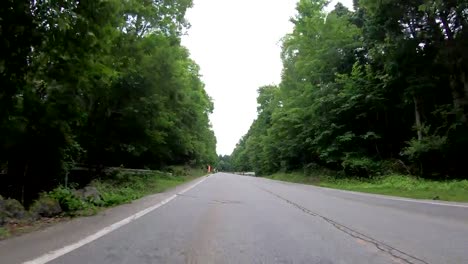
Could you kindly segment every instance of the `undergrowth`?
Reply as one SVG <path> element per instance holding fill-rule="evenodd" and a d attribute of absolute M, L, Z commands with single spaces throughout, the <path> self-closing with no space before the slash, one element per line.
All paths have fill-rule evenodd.
<path fill-rule="evenodd" d="M 362 178 L 358 179 L 354 178 L 339 177 L 325 174 L 314 174 L 307 176 L 302 173 L 294 172 L 292 173 L 279 173 L 271 175 L 267 178 L 278 180 L 306 184 L 311 184 L 324 187 L 363 192 L 396 196 L 420 199 L 427 199 L 453 201 L 468 201 L 468 180 L 458 180 L 436 181 L 423 179 L 405 175 L 393 174 L 371 178 Z"/>
<path fill-rule="evenodd" d="M 59 219 L 64 217 L 87 216 L 95 214 L 104 208 L 124 204 L 151 194 L 162 192 L 181 184 L 207 174 L 205 170 L 179 166 L 168 167 L 165 172 L 157 171 L 153 171 L 146 173 L 115 172 L 100 179 L 95 180 L 89 184 L 86 188 L 78 190 L 77 187 L 72 184 L 67 187 L 59 186 L 48 192 L 43 192 L 32 204 L 27 212 L 18 201 L 10 199 L 5 200 L 0 205 L 9 205 L 8 201 L 14 201 L 18 206 L 18 210 L 9 209 L 8 214 L 3 215 L 0 210 L 0 240 L 7 238 L 12 235 L 20 234 L 29 230 L 34 230 L 34 227 L 40 225 L 41 219 Z M 13 215 L 25 215 L 20 219 L 16 219 Z M 86 189 L 90 192 L 85 196 Z"/>

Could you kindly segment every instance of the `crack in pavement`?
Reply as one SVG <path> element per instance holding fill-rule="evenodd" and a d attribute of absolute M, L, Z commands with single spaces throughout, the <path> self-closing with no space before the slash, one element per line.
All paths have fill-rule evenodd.
<path fill-rule="evenodd" d="M 186 197 L 196 199 L 200 199 L 209 201 L 222 204 L 240 204 L 243 202 L 239 201 L 225 200 L 213 199 L 201 197 L 188 195 L 184 194 L 177 194 L 177 196 Z"/>
<path fill-rule="evenodd" d="M 258 188 L 282 200 L 299 209 L 305 213 L 315 217 L 319 217 L 339 230 L 357 239 L 360 239 L 368 243 L 372 244 L 379 250 L 388 254 L 393 257 L 403 261 L 409 264 L 429 264 L 429 263 L 421 259 L 395 248 L 391 246 L 359 232 L 350 228 L 331 219 L 314 212 L 281 196 L 267 189 L 265 189 L 259 186 L 255 186 Z"/>

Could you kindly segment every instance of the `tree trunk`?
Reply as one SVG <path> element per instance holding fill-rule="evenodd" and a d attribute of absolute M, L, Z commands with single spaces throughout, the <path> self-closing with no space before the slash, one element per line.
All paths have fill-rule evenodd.
<path fill-rule="evenodd" d="M 422 129 L 421 115 L 419 107 L 419 103 L 416 97 L 417 96 L 413 96 L 414 103 L 415 109 L 415 120 L 417 132 L 418 139 L 420 142 L 423 138 Z"/>
<path fill-rule="evenodd" d="M 458 84 L 459 84 L 457 76 L 452 74 L 450 77 L 450 84 L 453 101 L 454 108 L 456 116 L 460 119 L 461 122 L 466 124 L 468 120 L 467 116 L 465 112 L 465 108 L 467 104 L 466 95 L 461 93 L 458 88 Z M 464 83 L 465 89 L 468 84 Z M 464 79 L 464 74 L 460 77 Z"/>
<path fill-rule="evenodd" d="M 462 123 L 467 124 L 468 120 L 468 117 L 466 113 L 466 109 L 468 105 L 468 84 L 466 79 L 465 72 L 458 66 L 461 64 L 457 55 L 454 49 L 454 34 L 450 28 L 449 22 L 445 13 L 439 17 L 443 27 L 447 41 L 446 47 L 448 50 L 448 65 L 451 73 L 450 76 L 450 85 L 452 96 L 455 113 Z M 461 89 L 460 85 L 464 88 Z"/>
<path fill-rule="evenodd" d="M 463 86 L 463 91 L 462 89 L 463 94 L 460 99 L 461 100 L 460 111 L 461 116 L 461 120 L 465 125 L 468 121 L 468 115 L 467 111 L 468 105 L 468 80 L 466 79 L 466 75 L 464 71 L 462 71 L 460 75 L 460 79 Z"/>
<path fill-rule="evenodd" d="M 23 174 L 22 182 L 21 195 L 21 204 L 25 205 L 25 187 L 27 178 L 26 178 L 28 171 L 29 166 L 29 162 L 27 162 L 24 169 Z"/>

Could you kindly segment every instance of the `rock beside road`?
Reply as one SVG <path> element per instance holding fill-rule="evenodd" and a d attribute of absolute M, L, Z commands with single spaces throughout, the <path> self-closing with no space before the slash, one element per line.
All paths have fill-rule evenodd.
<path fill-rule="evenodd" d="M 82 189 L 79 189 L 73 192 L 79 198 L 83 200 L 88 201 L 95 203 L 100 203 L 102 202 L 102 198 L 99 192 L 96 187 L 91 186 L 87 186 Z"/>
<path fill-rule="evenodd" d="M 27 218 L 28 217 L 28 213 L 21 204 L 20 202 L 14 199 L 4 199 L 4 198 L 0 196 L 0 226 L 2 226 L 7 223 L 10 222 L 18 220 L 23 220 Z"/>
<path fill-rule="evenodd" d="M 63 211 L 61 207 L 59 202 L 57 200 L 50 197 L 43 195 L 45 196 L 42 196 L 31 205 L 30 212 L 32 216 L 32 217 L 36 219 L 42 217 L 53 217 L 58 215 L 62 213 Z"/>

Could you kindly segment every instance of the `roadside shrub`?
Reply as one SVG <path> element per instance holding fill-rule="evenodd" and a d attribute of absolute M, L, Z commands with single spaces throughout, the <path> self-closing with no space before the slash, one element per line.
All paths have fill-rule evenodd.
<path fill-rule="evenodd" d="M 0 198 L 0 226 L 2 226 L 8 223 L 9 222 L 15 222 L 24 220 L 28 219 L 29 214 L 28 213 L 21 204 L 20 202 L 14 199 L 4 199 L 1 195 Z"/>
<path fill-rule="evenodd" d="M 410 175 L 411 173 L 411 168 L 405 164 L 402 160 L 398 159 L 388 159 L 390 160 L 385 160 L 381 162 L 381 171 L 383 175 L 388 175 L 395 174 L 406 175 L 406 174 Z"/>
<path fill-rule="evenodd" d="M 104 184 L 100 183 L 99 184 L 95 184 L 97 185 L 98 189 L 102 190 L 102 205 L 108 207 L 117 205 L 129 202 L 140 197 L 139 195 L 135 195 L 137 194 L 129 188 L 115 188 L 108 184 Z"/>
<path fill-rule="evenodd" d="M 190 172 L 190 168 L 189 167 L 181 166 L 169 166 L 167 169 L 167 170 L 170 174 L 171 172 L 173 176 L 188 176 Z"/>
<path fill-rule="evenodd" d="M 378 174 L 380 166 L 379 162 L 377 162 L 369 158 L 365 157 L 357 157 L 347 156 L 341 164 L 346 175 L 351 176 L 365 177 L 368 178 L 373 175 Z"/>
<path fill-rule="evenodd" d="M 49 192 L 50 197 L 55 200 L 59 202 L 60 207 L 66 212 L 71 213 L 81 210 L 84 210 L 89 208 L 90 206 L 91 205 L 81 199 L 77 196 L 75 194 L 73 189 L 62 187 L 64 186 L 60 186 Z"/>
<path fill-rule="evenodd" d="M 5 202 L 5 201 L 1 195 L 0 196 L 0 226 L 3 226 L 5 224 L 6 220 Z"/>
<path fill-rule="evenodd" d="M 417 173 L 421 176 L 428 178 L 436 178 L 440 177 L 440 173 L 444 171 L 445 169 L 443 165 L 444 155 L 444 150 L 447 141 L 447 137 L 443 136 L 432 135 L 428 135 L 421 140 L 413 139 L 408 142 L 408 146 L 403 150 L 401 154 L 406 157 L 411 161 L 419 164 L 419 168 L 416 169 Z"/>
<path fill-rule="evenodd" d="M 53 198 L 48 194 L 46 193 L 42 193 L 36 201 L 34 201 L 29 210 L 32 216 L 36 218 L 41 217 L 52 217 L 58 215 L 62 213 L 62 209 L 60 205 L 59 201 Z"/>

